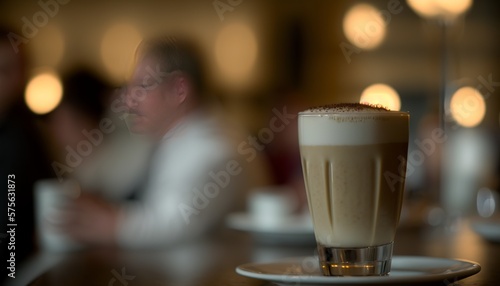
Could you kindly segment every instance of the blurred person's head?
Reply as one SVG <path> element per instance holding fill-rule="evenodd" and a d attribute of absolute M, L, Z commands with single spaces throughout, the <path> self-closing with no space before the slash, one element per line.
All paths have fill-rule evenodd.
<path fill-rule="evenodd" d="M 104 104 L 105 96 L 109 93 L 109 88 L 105 82 L 98 76 L 86 68 L 78 68 L 64 75 L 62 80 L 63 88 L 63 98 L 57 108 L 49 114 L 49 121 L 53 139 L 55 139 L 60 148 L 68 145 L 73 147 L 81 140 L 85 139 L 83 132 L 84 130 L 89 131 L 94 128 L 98 128 L 99 121 L 102 117 L 105 109 Z"/>
<path fill-rule="evenodd" d="M 24 50 L 20 47 L 15 48 L 10 41 L 9 34 L 13 33 L 11 29 L 1 26 L 0 27 L 0 115 L 4 114 L 15 102 L 21 100 L 26 80 L 26 63 Z"/>
<path fill-rule="evenodd" d="M 137 51 L 136 65 L 127 88 L 126 104 L 131 115 L 130 128 L 132 132 L 150 135 L 157 138 L 161 137 L 181 119 L 199 106 L 200 101 L 203 91 L 203 69 L 200 55 L 195 44 L 187 40 L 176 37 L 161 37 L 143 41 Z"/>

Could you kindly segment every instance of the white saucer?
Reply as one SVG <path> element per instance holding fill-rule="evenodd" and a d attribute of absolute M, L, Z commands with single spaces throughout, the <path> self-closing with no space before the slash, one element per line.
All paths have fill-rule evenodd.
<path fill-rule="evenodd" d="M 473 222 L 472 223 L 472 229 L 478 234 L 485 239 L 489 241 L 496 242 L 500 243 L 500 221 L 475 221 Z"/>
<path fill-rule="evenodd" d="M 302 215 L 297 215 L 286 217 L 280 223 L 267 224 L 256 220 L 255 217 L 248 213 L 232 213 L 226 219 L 226 223 L 230 228 L 251 233 L 258 241 L 266 243 L 306 244 L 315 244 L 314 232 L 310 217 Z"/>
<path fill-rule="evenodd" d="M 355 277 L 351 276 L 339 277 L 333 277 L 323 276 L 320 271 L 316 257 L 311 256 L 307 257 L 291 258 L 269 263 L 252 263 L 241 265 L 236 268 L 237 273 L 244 276 L 273 282 L 279 285 L 289 285 L 291 284 L 304 286 L 309 285 L 338 285 L 361 284 L 418 284 L 428 282 L 442 282 L 446 285 L 475 274 L 479 272 L 481 267 L 478 263 L 470 261 L 440 258 L 412 256 L 394 256 L 392 262 L 392 268 L 389 276 L 377 276 Z"/>

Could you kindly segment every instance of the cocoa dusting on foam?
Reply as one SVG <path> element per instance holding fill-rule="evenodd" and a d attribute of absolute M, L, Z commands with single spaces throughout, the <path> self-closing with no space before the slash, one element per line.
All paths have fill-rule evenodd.
<path fill-rule="evenodd" d="M 385 107 L 381 105 L 377 105 L 357 103 L 338 103 L 336 104 L 331 104 L 320 106 L 309 108 L 305 112 L 317 113 L 340 112 L 340 113 L 345 112 L 386 112 L 391 111 Z"/>

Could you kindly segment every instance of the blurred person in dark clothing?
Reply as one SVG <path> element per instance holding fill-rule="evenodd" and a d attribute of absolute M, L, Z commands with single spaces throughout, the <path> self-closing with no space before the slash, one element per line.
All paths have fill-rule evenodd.
<path fill-rule="evenodd" d="M 23 101 L 23 94 L 26 82 L 27 67 L 26 56 L 21 47 L 16 53 L 7 36 L 12 30 L 5 28 L 0 28 L 0 150 L 1 154 L 0 167 L 0 179 L 3 183 L 3 194 L 0 200 L 0 235 L 1 261 L 0 265 L 2 280 L 10 273 L 8 260 L 14 252 L 16 269 L 28 256 L 34 252 L 34 222 L 33 199 L 33 182 L 50 176 L 50 165 L 46 158 L 44 149 L 39 136 L 36 131 L 34 115 L 29 111 Z M 7 186 L 9 174 L 15 183 L 15 195 L 8 195 Z M 8 223 L 15 223 L 15 235 L 11 240 L 11 233 L 6 232 L 12 228 L 7 226 Z M 13 202 L 11 211 L 13 220 L 8 221 L 8 203 Z M 10 197 L 15 197 L 15 201 L 8 201 Z M 15 240 L 15 245 L 8 244 Z"/>
<path fill-rule="evenodd" d="M 63 97 L 59 105 L 51 112 L 47 116 L 45 121 L 49 130 L 52 158 L 58 162 L 64 163 L 68 148 L 76 149 L 79 142 L 88 139 L 84 133 L 99 127 L 99 123 L 105 112 L 105 107 L 110 91 L 110 89 L 106 82 L 88 68 L 79 66 L 64 75 L 62 79 L 63 91 Z"/>
<path fill-rule="evenodd" d="M 113 92 L 109 84 L 95 72 L 83 66 L 78 66 L 62 77 L 63 97 L 59 106 L 47 115 L 44 122 L 48 132 L 53 162 L 52 167 L 54 174 L 61 183 L 66 179 L 77 181 L 80 187 L 90 191 L 98 192 L 105 195 L 106 199 L 113 200 L 131 193 L 141 179 L 143 166 L 147 163 L 149 148 L 147 140 L 131 136 L 124 119 L 124 112 L 113 112 L 110 107 L 120 102 L 120 89 Z"/>

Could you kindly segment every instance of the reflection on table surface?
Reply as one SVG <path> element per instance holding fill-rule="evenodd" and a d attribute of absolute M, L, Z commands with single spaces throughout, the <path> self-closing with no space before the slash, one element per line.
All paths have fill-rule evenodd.
<path fill-rule="evenodd" d="M 40 254 L 19 270 L 18 277 L 12 285 L 23 285 L 29 282 L 29 285 L 270 285 L 268 282 L 244 277 L 235 273 L 235 267 L 243 263 L 270 261 L 282 258 L 314 255 L 315 245 L 282 245 L 278 243 L 271 245 L 258 244 L 250 234 L 228 229 L 223 229 L 209 238 L 188 242 L 181 246 L 164 250 L 136 251 L 126 251 L 115 249 L 95 249 L 65 254 Z M 488 242 L 473 232 L 469 222 L 464 221 L 457 223 L 450 229 L 400 227 L 395 243 L 395 255 L 413 255 L 464 259 L 478 262 L 483 267 L 480 273 L 460 281 L 457 285 L 497 285 L 500 277 L 500 244 Z M 450 285 L 454 281 L 443 281 L 443 285 Z"/>

